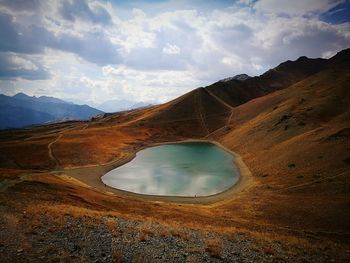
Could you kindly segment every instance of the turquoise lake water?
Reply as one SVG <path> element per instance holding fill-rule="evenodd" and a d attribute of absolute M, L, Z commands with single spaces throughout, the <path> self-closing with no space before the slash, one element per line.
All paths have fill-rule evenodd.
<path fill-rule="evenodd" d="M 170 144 L 152 147 L 140 151 L 133 160 L 124 165 L 112 170 L 103 176 L 102 181 L 107 185 L 118 189 L 140 194 L 168 196 L 206 196 L 215 194 L 226 190 L 235 184 L 239 178 L 239 172 L 233 161 L 233 156 L 216 145 L 209 143 L 196 142 L 192 143 Z"/>

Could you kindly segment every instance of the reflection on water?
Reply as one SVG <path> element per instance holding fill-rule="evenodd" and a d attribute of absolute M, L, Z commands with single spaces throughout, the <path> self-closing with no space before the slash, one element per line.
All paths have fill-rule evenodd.
<path fill-rule="evenodd" d="M 109 172 L 102 177 L 104 183 L 112 187 L 136 193 L 152 195 L 183 196 L 205 196 L 215 194 L 226 190 L 238 181 L 239 175 L 238 169 L 234 165 L 232 160 L 233 156 L 213 144 L 207 143 L 185 143 L 181 144 L 171 144 L 152 147 L 138 152 L 136 158 L 130 162 Z"/>

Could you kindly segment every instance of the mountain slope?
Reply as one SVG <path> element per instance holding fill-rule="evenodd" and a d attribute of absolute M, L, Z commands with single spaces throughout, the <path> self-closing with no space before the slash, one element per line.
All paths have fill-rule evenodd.
<path fill-rule="evenodd" d="M 349 150 L 350 146 L 350 92 L 349 88 L 350 78 L 350 60 L 348 55 L 347 63 L 339 66 L 321 71 L 287 88 L 253 100 L 233 109 L 233 117 L 230 123 L 231 130 L 216 134 L 215 139 L 241 154 L 253 173 L 256 184 L 251 191 L 256 193 L 256 200 L 251 196 L 240 201 L 252 204 L 251 209 L 261 212 L 254 217 L 256 221 L 267 221 L 271 224 L 286 225 L 291 228 L 300 228 L 334 232 L 343 232 L 350 228 L 349 221 L 349 198 L 348 194 L 350 182 Z M 235 204 L 231 209 L 240 209 L 239 204 Z"/>
<path fill-rule="evenodd" d="M 206 88 L 224 101 L 232 106 L 236 106 L 246 102 L 254 98 L 262 96 L 274 91 L 285 88 L 301 80 L 306 77 L 318 72 L 323 69 L 326 68 L 329 61 L 324 59 L 309 59 L 305 57 L 301 57 L 295 61 L 289 61 L 282 63 L 275 68 L 271 69 L 260 76 L 248 78 L 242 80 L 234 79 L 227 81 L 219 81 L 207 87 Z"/>
<path fill-rule="evenodd" d="M 54 119 L 54 116 L 46 113 L 30 109 L 17 106 L 5 105 L 0 105 L 0 129 L 15 128 L 27 126 L 35 124 L 45 123 Z"/>
<path fill-rule="evenodd" d="M 231 78 L 227 80 L 217 82 L 204 88 L 199 88 L 163 105 L 153 107 L 147 111 L 143 118 L 139 118 L 134 120 L 136 122 L 142 121 L 144 125 L 150 124 L 168 128 L 174 132 L 181 130 L 181 134 L 193 137 L 202 136 L 210 136 L 217 130 L 221 128 L 229 129 L 228 124 L 231 118 L 235 118 L 235 113 L 232 109 L 251 100 L 268 94 L 275 91 L 286 88 L 295 83 L 323 70 L 333 67 L 332 65 L 343 57 L 348 56 L 349 51 L 344 51 L 331 59 L 310 59 L 302 57 L 295 61 L 289 61 L 282 63 L 275 68 L 270 70 L 258 77 Z"/>

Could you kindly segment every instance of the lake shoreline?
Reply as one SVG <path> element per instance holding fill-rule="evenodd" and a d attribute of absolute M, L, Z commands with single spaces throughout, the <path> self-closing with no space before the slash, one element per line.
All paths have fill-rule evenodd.
<path fill-rule="evenodd" d="M 188 139 L 184 140 L 153 143 L 142 145 L 138 147 L 124 157 L 106 164 L 80 167 L 72 168 L 68 168 L 54 172 L 54 173 L 59 175 L 62 174 L 66 176 L 71 177 L 80 181 L 87 187 L 98 191 L 102 191 L 110 195 L 121 195 L 144 200 L 192 204 L 199 204 L 208 205 L 230 198 L 232 199 L 249 186 L 252 180 L 251 172 L 250 171 L 243 161 L 240 155 L 232 151 L 216 141 L 205 139 Z M 103 183 L 101 177 L 110 171 L 129 162 L 135 158 L 137 153 L 138 152 L 147 148 L 169 144 L 173 144 L 194 143 L 196 142 L 205 142 L 213 144 L 227 152 L 233 156 L 233 161 L 239 171 L 239 179 L 233 186 L 219 193 L 207 196 L 189 197 L 152 195 L 140 194 L 114 188 Z"/>

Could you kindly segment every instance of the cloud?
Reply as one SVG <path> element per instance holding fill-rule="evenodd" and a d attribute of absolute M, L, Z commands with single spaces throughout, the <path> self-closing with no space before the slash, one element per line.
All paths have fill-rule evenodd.
<path fill-rule="evenodd" d="M 176 45 L 172 45 L 168 43 L 167 43 L 165 47 L 162 49 L 163 53 L 172 55 L 179 54 L 180 54 L 180 48 Z"/>
<path fill-rule="evenodd" d="M 206 25 L 204 37 L 204 42 L 207 43 L 207 47 L 195 51 L 194 56 L 198 56 L 197 63 L 204 61 L 211 64 L 212 69 L 208 69 L 204 66 L 200 65 L 202 71 L 209 71 L 207 74 L 221 76 L 221 71 L 227 74 L 229 69 L 232 73 L 247 73 L 251 75 L 256 75 L 289 59 L 295 59 L 303 55 L 311 57 L 320 57 L 324 52 L 331 51 L 338 51 L 347 47 L 350 40 L 350 24 L 335 25 L 321 21 L 315 18 L 293 17 L 279 16 L 268 14 L 255 13 L 248 10 L 235 9 L 230 12 L 224 11 L 216 11 L 214 16 Z M 220 60 L 226 67 L 222 68 L 216 61 Z"/>
<path fill-rule="evenodd" d="M 101 5 L 96 2 L 88 2 L 84 0 L 67 0 L 62 2 L 59 12 L 63 18 L 72 22 L 79 18 L 89 22 L 96 23 L 107 24 L 111 22 L 111 17 L 107 10 Z"/>
<path fill-rule="evenodd" d="M 4 53 L 0 52 L 0 79 L 5 79 L 7 80 L 19 78 L 31 80 L 41 80 L 49 78 L 49 73 L 32 61 L 24 57 L 17 55 L 13 53 Z"/>
<path fill-rule="evenodd" d="M 281 14 L 294 15 L 302 15 L 315 13 L 320 14 L 318 13 L 323 13 L 344 2 L 344 0 L 296 0 L 291 1 L 287 0 L 261 0 L 255 2 L 254 7 L 257 11 Z"/>
<path fill-rule="evenodd" d="M 44 47 L 43 43 L 49 36 L 49 34 L 44 28 L 33 25 L 28 27 L 24 27 L 18 24 L 12 16 L 7 14 L 0 14 L 0 29 L 1 27 L 0 36 L 0 51 L 10 51 L 14 52 L 31 54 L 32 53 L 39 53 L 43 52 Z"/>
<path fill-rule="evenodd" d="M 12 64 L 12 68 L 10 69 L 19 70 L 23 70 L 34 71 L 38 70 L 38 67 L 33 63 L 29 60 L 22 58 L 24 57 L 18 57 L 20 56 L 10 54 L 9 58 L 8 56 L 8 61 Z"/>
<path fill-rule="evenodd" d="M 102 72 L 104 76 L 125 76 L 129 75 L 130 76 L 132 72 L 125 66 L 123 65 L 118 67 L 114 67 L 110 65 L 109 65 L 102 67 Z"/>
<path fill-rule="evenodd" d="M 256 1 L 254 0 L 239 0 L 238 2 L 245 5 L 251 5 Z"/>
<path fill-rule="evenodd" d="M 26 1 L 20 0 L 0 0 L 0 5 L 8 8 L 14 11 L 35 11 L 39 9 L 40 7 L 40 0 L 24 0 Z"/>
<path fill-rule="evenodd" d="M 102 32 L 88 32 L 82 35 L 75 35 L 67 33 L 60 33 L 54 34 L 42 26 L 38 26 L 34 25 L 24 26 L 16 22 L 12 16 L 7 14 L 0 14 L 0 51 L 7 51 L 28 54 L 44 53 L 45 48 L 51 48 L 74 53 L 87 61 L 101 65 L 120 62 L 120 57 L 118 47 L 117 45 L 111 43 L 110 39 Z"/>
<path fill-rule="evenodd" d="M 58 49 L 64 51 L 71 52 L 79 56 L 87 61 L 98 64 L 98 65 L 115 64 L 119 63 L 121 60 L 118 50 L 118 46 L 112 44 L 106 35 L 100 32 L 94 32 L 90 33 L 86 33 L 83 37 L 68 35 L 70 34 L 61 34 L 52 39 L 47 44 L 48 47 Z"/>
<path fill-rule="evenodd" d="M 184 93 L 191 90 L 194 87 L 200 86 L 202 83 L 195 80 L 192 73 L 188 71 L 172 70 L 144 70 L 142 71 L 124 66 L 115 66 L 109 65 L 102 68 L 105 81 L 102 81 L 101 85 L 108 88 L 110 93 L 113 97 L 121 99 L 126 99 L 138 101 L 153 101 L 164 102 L 176 96 L 180 93 Z M 158 97 L 154 97 L 156 93 Z"/>

